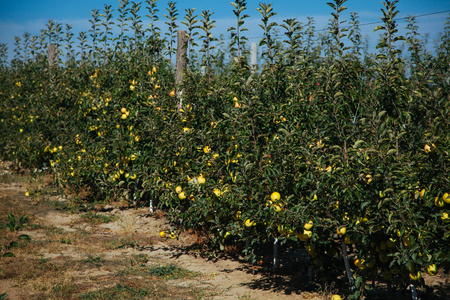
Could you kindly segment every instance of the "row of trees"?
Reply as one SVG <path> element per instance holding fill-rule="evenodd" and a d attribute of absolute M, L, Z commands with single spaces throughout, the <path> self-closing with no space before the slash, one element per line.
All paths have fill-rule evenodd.
<path fill-rule="evenodd" d="M 287 247 L 307 247 L 316 282 L 322 284 L 348 275 L 351 288 L 347 292 L 350 298 L 363 298 L 367 293 L 367 280 L 375 279 L 404 290 L 408 284 L 425 285 L 421 271 L 434 276 L 438 270 L 449 271 L 449 178 L 449 43 L 450 23 L 446 24 L 435 53 L 427 53 L 418 34 L 417 24 L 411 17 L 406 38 L 398 35 L 396 1 L 385 1 L 381 25 L 375 28 L 381 37 L 375 54 L 364 54 L 356 15 L 352 15 L 352 26 L 347 28 L 342 17 L 345 0 L 329 2 L 332 13 L 327 37 L 319 40 L 312 24 L 303 26 L 298 20 L 290 19 L 280 25 L 287 31 L 283 41 L 276 39 L 272 5 L 260 4 L 264 35 L 260 42 L 263 60 L 259 72 L 253 73 L 247 61 L 247 41 L 245 37 L 246 1 L 232 2 L 237 25 L 230 29 L 231 41 L 227 52 L 213 51 L 214 42 L 209 34 L 199 36 L 202 52 L 199 65 L 207 66 L 207 77 L 197 70 L 194 51 L 189 51 L 191 60 L 182 85 L 182 102 L 177 98 L 169 52 L 173 50 L 172 36 L 165 36 L 154 26 L 144 30 L 128 16 L 140 6 L 134 2 L 126 15 L 127 2 L 120 2 L 121 25 L 129 21 L 132 29 L 115 38 L 105 12 L 93 22 L 92 43 L 86 49 L 84 58 L 50 66 L 44 55 L 24 56 L 24 45 L 10 66 L 3 64 L 1 70 L 0 145 L 2 158 L 15 161 L 19 166 L 50 169 L 57 185 L 74 193 L 90 191 L 88 200 L 114 201 L 120 197 L 135 205 L 152 205 L 165 211 L 175 230 L 194 229 L 207 235 L 217 252 L 229 245 L 240 248 L 248 260 L 255 262 L 265 255 L 264 250 L 276 240 Z M 187 21 L 191 49 L 195 48 L 195 23 Z M 150 17 L 155 21 L 156 1 L 147 1 Z M 402 40 L 408 45 L 408 61 L 398 45 Z M 214 24 L 208 12 L 208 19 L 201 30 L 210 30 Z M 346 252 L 352 261 L 346 269 L 341 258 Z M 57 34 L 50 39 L 43 33 L 43 40 L 58 44 Z M 96 24 L 107 23 L 102 32 Z M 194 10 L 186 13 L 194 20 Z"/>

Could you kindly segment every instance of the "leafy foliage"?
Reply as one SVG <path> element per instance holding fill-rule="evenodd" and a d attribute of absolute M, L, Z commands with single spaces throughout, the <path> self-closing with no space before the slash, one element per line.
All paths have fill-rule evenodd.
<path fill-rule="evenodd" d="M 188 28 L 190 65 L 183 82 L 182 102 L 174 94 L 174 76 L 170 61 L 163 54 L 172 55 L 177 12 L 174 2 L 170 2 L 166 18 L 170 29 L 165 40 L 161 40 L 155 1 L 146 1 L 152 26 L 144 31 L 138 12 L 141 4 L 120 0 L 118 24 L 112 23 L 114 9 L 106 5 L 102 13 L 93 10 L 90 33 L 79 33 L 77 47 L 71 44 L 70 26 L 62 33 L 62 26 L 51 21 L 41 37 L 17 37 L 14 61 L 7 66 L 4 47 L 0 47 L 1 67 L 0 147 L 3 159 L 9 159 L 24 167 L 49 168 L 60 186 L 90 192 L 90 199 L 124 199 L 136 205 L 152 204 L 165 210 L 170 220 L 181 230 L 192 228 L 210 235 L 213 244 L 220 249 L 236 244 L 251 261 L 256 261 L 274 239 L 308 249 L 317 282 L 326 282 L 346 272 L 342 260 L 342 244 L 348 250 L 356 289 L 353 298 L 364 297 L 367 280 L 376 277 L 404 289 L 409 282 L 424 284 L 423 278 L 417 276 L 417 271 L 428 271 L 434 265 L 449 272 L 449 229 L 449 105 L 448 40 L 450 27 L 446 26 L 435 54 L 425 53 L 413 19 L 408 22 L 407 42 L 410 60 L 403 59 L 398 44 L 405 39 L 398 35 L 396 1 L 384 1 L 382 24 L 374 29 L 382 33 L 376 56 L 363 49 L 357 15 L 352 14 L 349 30 L 341 16 L 346 1 L 336 0 L 327 4 L 333 9 L 328 31 L 320 40 L 311 17 L 305 25 L 295 19 L 287 19 L 280 25 L 270 20 L 275 14 L 270 4 L 260 4 L 263 54 L 264 61 L 258 72 L 251 72 L 248 62 L 247 38 L 243 37 L 246 1 L 232 2 L 237 25 L 229 29 L 231 36 L 229 63 L 223 63 L 224 54 L 211 33 L 215 22 L 211 11 L 202 11 L 200 21 L 191 9 L 181 24 Z M 50 67 L 44 52 L 49 44 L 60 46 L 64 36 L 68 59 Z M 201 54 L 194 53 L 196 34 L 201 39 Z M 285 30 L 283 42 L 275 38 L 277 30 Z M 208 67 L 206 75 L 196 68 L 196 64 Z M 115 37 L 111 34 L 114 25 L 121 33 Z M 345 45 L 347 38 L 352 42 L 351 48 Z"/>

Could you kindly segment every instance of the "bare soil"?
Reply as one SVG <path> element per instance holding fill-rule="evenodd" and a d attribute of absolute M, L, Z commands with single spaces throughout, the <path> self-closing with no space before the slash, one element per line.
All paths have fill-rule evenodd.
<path fill-rule="evenodd" d="M 11 164 L 0 162 L 0 231 L 1 245 L 18 237 L 4 227 L 8 221 L 7 213 L 15 214 L 16 219 L 23 215 L 28 215 L 27 227 L 19 234 L 29 234 L 31 241 L 19 241 L 19 246 L 11 249 L 16 257 L 0 259 L 0 294 L 7 293 L 10 300 L 23 299 L 217 299 L 329 299 L 333 289 L 311 290 L 305 289 L 308 274 L 300 272 L 271 271 L 259 265 L 250 265 L 237 256 L 223 256 L 207 259 L 202 254 L 203 238 L 194 232 L 182 233 L 172 239 L 168 233 L 171 228 L 161 211 L 150 214 L 147 208 L 135 209 L 127 207 L 125 203 L 99 204 L 92 205 L 87 202 L 84 206 L 70 198 L 56 195 L 47 176 L 33 176 L 29 173 L 17 173 L 10 170 Z M 449 286 L 448 276 L 434 277 L 433 285 L 445 292 Z M 164 236 L 160 236 L 161 231 L 167 232 Z M 30 191 L 30 196 L 25 196 L 26 191 Z"/>

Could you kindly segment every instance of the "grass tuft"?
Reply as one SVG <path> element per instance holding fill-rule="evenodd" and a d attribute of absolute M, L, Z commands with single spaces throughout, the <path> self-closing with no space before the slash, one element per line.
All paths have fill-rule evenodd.
<path fill-rule="evenodd" d="M 82 219 L 87 222 L 93 225 L 105 223 L 109 223 L 114 221 L 117 220 L 117 217 L 113 215 L 109 215 L 111 216 L 95 213 L 91 211 L 90 211 L 86 214 L 82 215 Z"/>
<path fill-rule="evenodd" d="M 172 264 L 168 264 L 170 265 L 152 267 L 148 270 L 149 274 L 150 274 L 157 277 L 165 279 L 172 279 L 191 278 L 196 276 L 200 274 L 178 267 Z"/>

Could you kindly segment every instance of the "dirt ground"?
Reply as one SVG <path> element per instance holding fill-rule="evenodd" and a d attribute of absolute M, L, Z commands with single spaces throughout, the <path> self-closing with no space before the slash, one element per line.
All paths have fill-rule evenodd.
<path fill-rule="evenodd" d="M 148 208 L 136 209 L 128 208 L 122 203 L 75 206 L 71 197 L 61 197 L 50 184 L 51 180 L 45 176 L 32 176 L 26 173 L 18 174 L 10 170 L 10 164 L 0 162 L 0 206 L 1 244 L 4 248 L 8 241 L 17 240 L 17 236 L 5 228 L 8 218 L 7 213 L 14 214 L 16 219 L 26 214 L 29 218 L 25 229 L 18 233 L 30 235 L 31 241 L 19 241 L 19 246 L 10 249 L 16 257 L 1 258 L 0 263 L 0 294 L 7 293 L 10 300 L 23 299 L 217 299 L 330 299 L 332 290 L 312 291 L 299 290 L 295 287 L 303 284 L 307 274 L 294 275 L 268 271 L 261 266 L 253 266 L 244 262 L 238 257 L 223 257 L 208 259 L 201 256 L 201 238 L 193 233 L 183 233 L 175 238 L 169 237 L 170 226 L 166 221 L 162 212 L 149 213 Z M 435 284 L 449 288 L 449 277 L 441 277 Z M 164 236 L 160 236 L 161 231 L 167 232 Z"/>

